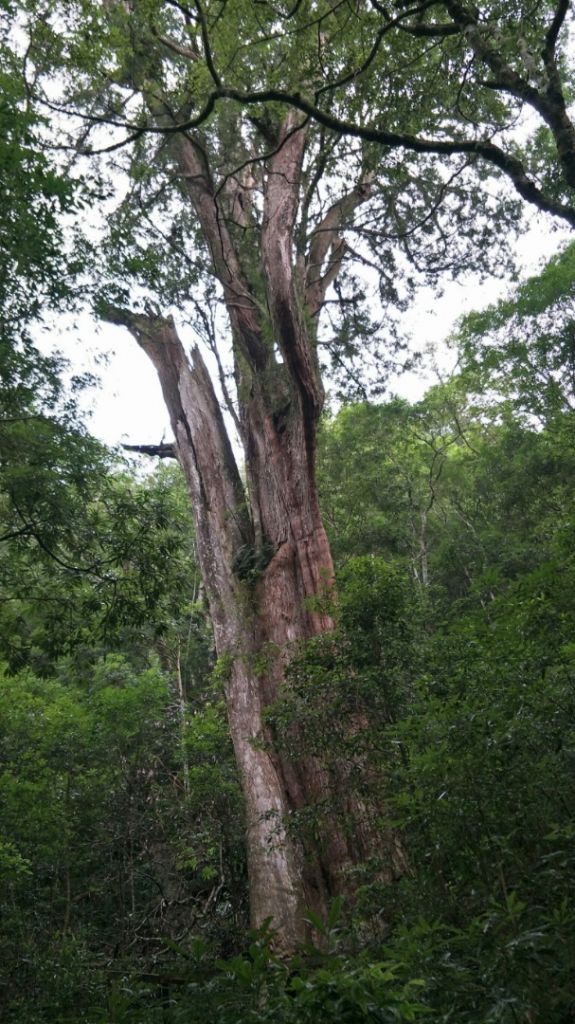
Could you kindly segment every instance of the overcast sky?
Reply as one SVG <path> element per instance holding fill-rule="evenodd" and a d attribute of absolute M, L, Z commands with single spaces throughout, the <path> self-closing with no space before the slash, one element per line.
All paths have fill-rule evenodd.
<path fill-rule="evenodd" d="M 52 329 L 45 343 L 59 347 L 71 361 L 73 372 L 94 371 L 101 378 L 101 388 L 88 394 L 83 404 L 91 413 L 88 421 L 89 430 L 108 445 L 155 443 L 172 436 L 157 377 L 149 361 L 126 330 L 108 325 L 97 325 L 87 315 L 66 330 Z M 449 334 L 458 318 L 470 310 L 484 308 L 509 290 L 505 282 L 494 279 L 481 284 L 474 277 L 464 282 L 448 284 L 441 299 L 436 298 L 428 291 L 423 292 L 410 312 L 406 314 L 405 322 L 418 350 L 430 345 L 437 346 L 437 360 L 444 373 L 452 368 L 453 356 L 441 344 Z M 523 276 L 528 276 L 538 270 L 570 237 L 566 230 L 550 231 L 548 218 L 539 217 L 517 245 Z M 390 390 L 416 401 L 434 378 L 407 374 L 390 382 Z M 108 357 L 107 365 L 98 364 L 99 356 L 105 352 Z"/>

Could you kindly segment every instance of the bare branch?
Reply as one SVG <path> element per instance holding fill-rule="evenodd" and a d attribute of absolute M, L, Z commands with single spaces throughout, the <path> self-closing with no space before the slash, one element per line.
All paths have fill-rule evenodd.
<path fill-rule="evenodd" d="M 147 444 L 141 445 L 121 444 L 124 450 L 146 455 L 152 457 L 157 457 L 161 459 L 165 459 L 169 458 L 173 459 L 177 458 L 175 443 L 165 443 L 163 442 L 158 445 L 153 445 Z"/>
<path fill-rule="evenodd" d="M 196 61 L 200 59 L 200 56 L 198 52 L 189 47 L 184 47 L 176 41 L 156 33 L 154 33 L 159 42 L 172 52 L 191 60 Z"/>
<path fill-rule="evenodd" d="M 333 203 L 312 235 L 309 252 L 306 262 L 306 303 L 312 315 L 316 315 L 322 305 L 327 289 L 341 268 L 345 252 L 344 244 L 338 233 L 342 225 L 351 215 L 357 207 L 368 200 L 372 193 L 372 176 L 364 176 L 354 190 Z M 323 265 L 330 250 L 331 254 L 328 270 L 323 274 Z"/>
<path fill-rule="evenodd" d="M 245 512 L 245 494 L 232 448 L 210 376 L 198 348 L 193 349 L 191 366 L 187 357 L 172 318 L 154 314 L 144 314 L 103 302 L 98 309 L 100 317 L 109 322 L 127 327 L 153 364 L 158 374 L 175 438 L 175 449 L 186 478 L 192 499 L 202 570 L 205 579 L 214 582 L 217 578 L 227 587 L 232 585 L 229 570 L 235 552 L 250 539 L 251 526 Z M 217 598 L 217 588 L 210 586 L 210 601 L 212 612 Z"/>

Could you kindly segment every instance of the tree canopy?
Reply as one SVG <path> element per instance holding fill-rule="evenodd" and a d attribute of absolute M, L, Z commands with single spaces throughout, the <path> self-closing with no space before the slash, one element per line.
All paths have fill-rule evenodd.
<path fill-rule="evenodd" d="M 401 320 L 421 282 L 436 285 L 469 271 L 511 273 L 510 235 L 521 228 L 522 200 L 573 225 L 573 128 L 569 113 L 569 3 L 383 3 L 138 0 L 2 3 L 5 96 L 0 105 L 1 260 L 0 557 L 1 996 L 8 1021 L 167 1024 L 194 1020 L 304 1022 L 460 1021 L 472 1024 L 561 1024 L 573 1014 L 573 429 L 572 246 L 490 309 L 465 317 L 452 339 L 458 370 L 414 403 L 382 395 L 390 369 L 411 358 Z M 59 356 L 40 356 L 33 339 L 39 323 L 79 302 L 131 335 L 156 368 L 175 440 L 141 450 L 177 458 L 144 474 L 88 436 Z M 326 408 L 326 382 L 341 402 Z"/>

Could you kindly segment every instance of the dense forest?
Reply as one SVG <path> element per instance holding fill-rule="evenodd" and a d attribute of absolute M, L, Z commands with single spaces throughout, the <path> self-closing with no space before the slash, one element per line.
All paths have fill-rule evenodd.
<path fill-rule="evenodd" d="M 575 1014 L 575 243 L 564 242 L 534 276 L 521 278 L 515 244 L 535 215 L 545 225 L 575 226 L 575 128 L 570 118 L 572 14 L 568 0 L 524 2 L 269 0 L 0 0 L 0 1017 L 9 1024 L 177 1024 L 432 1022 L 439 1024 L 567 1024 Z M 154 363 L 173 430 L 173 440 L 110 450 L 90 434 L 81 407 L 96 381 L 57 352 L 62 326 L 73 321 L 79 350 L 86 322 L 119 325 Z M 394 395 L 389 380 L 420 363 L 427 338 L 408 338 L 403 318 L 422 290 L 493 276 L 504 282 L 504 299 L 465 315 L 448 338 L 453 373 L 433 376 L 418 402 Z"/>

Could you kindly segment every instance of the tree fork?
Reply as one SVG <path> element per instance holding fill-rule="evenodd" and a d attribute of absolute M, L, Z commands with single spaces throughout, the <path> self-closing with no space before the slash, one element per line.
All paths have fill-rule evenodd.
<path fill-rule="evenodd" d="M 314 757 L 305 755 L 296 763 L 285 751 L 277 750 L 264 711 L 277 698 L 290 658 L 303 641 L 332 627 L 330 615 L 307 603 L 330 585 L 333 572 L 330 553 L 315 494 L 315 484 L 303 441 L 300 416 L 290 426 L 283 456 L 276 451 L 274 457 L 292 481 L 274 512 L 286 539 L 276 545 L 271 558 L 252 581 L 241 580 L 235 568 L 238 554 L 256 540 L 246 508 L 246 498 L 212 382 L 198 349 L 194 349 L 190 366 L 172 318 L 150 317 L 109 306 L 100 312 L 108 321 L 128 327 L 157 370 L 176 439 L 175 449 L 186 478 L 192 502 L 201 572 L 204 579 L 224 686 L 229 723 L 246 804 L 246 833 L 252 925 L 258 927 L 271 918 L 277 945 L 289 953 L 311 936 L 306 911 L 325 917 L 332 897 L 352 892 L 348 870 L 382 847 L 381 840 L 365 824 L 362 806 L 346 807 L 356 817 L 353 834 L 336 819 L 333 803 L 337 784 Z M 322 841 L 289 827 L 290 817 L 307 808 L 320 814 Z M 400 862 L 397 846 L 383 842 L 390 852 L 389 879 L 396 876 Z M 266 496 L 260 479 L 260 501 L 275 503 L 278 489 L 273 485 Z M 262 428 L 262 421 L 252 413 L 252 431 Z M 274 429 L 267 417 L 267 431 Z"/>
<path fill-rule="evenodd" d="M 262 679 L 262 649 L 298 638 L 292 633 L 290 609 L 282 599 L 287 569 L 293 574 L 294 555 L 289 543 L 276 552 L 253 593 L 254 608 L 246 608 L 247 585 L 237 578 L 233 568 L 237 553 L 254 539 L 245 509 L 245 497 L 217 399 L 200 353 L 196 348 L 190 367 L 172 319 L 152 318 L 109 307 L 102 312 L 107 320 L 127 326 L 157 369 L 175 435 L 177 456 L 185 474 L 192 501 L 201 571 L 205 581 L 218 656 L 223 667 L 228 718 L 246 802 L 248 859 L 252 924 L 258 928 L 270 917 L 280 946 L 289 952 L 310 935 L 305 919 L 308 908 L 324 916 L 333 887 L 325 882 L 326 869 L 316 851 L 315 864 L 299 840 L 286 829 L 284 824 L 294 810 L 305 805 L 308 797 L 298 772 L 273 750 L 272 737 L 263 717 L 264 706 L 277 695 L 277 680 L 283 674 L 284 658 L 275 666 L 269 665 Z M 275 628 L 269 629 L 265 608 L 276 607 Z M 309 616 L 303 607 L 299 616 Z"/>
<path fill-rule="evenodd" d="M 246 803 L 251 917 L 256 928 L 271 917 L 280 945 L 289 951 L 309 936 L 306 909 L 325 918 L 331 896 L 353 891 L 351 867 L 381 849 L 381 838 L 365 825 L 362 805 L 346 808 L 345 822 L 337 821 L 338 784 L 311 755 L 296 761 L 276 745 L 263 711 L 278 698 L 288 662 L 305 641 L 334 627 L 322 595 L 333 587 L 333 564 L 319 506 L 315 474 L 316 433 L 324 397 L 310 312 L 318 313 L 334 273 L 331 265 L 322 273 L 329 250 L 335 246 L 337 274 L 342 260 L 336 228 L 369 194 L 369 182 L 363 182 L 328 214 L 327 250 L 316 237 L 313 279 L 301 279 L 302 266 L 294 262 L 294 231 L 299 207 L 307 124 L 292 110 L 277 128 L 277 147 L 266 156 L 259 244 L 265 303 L 252 290 L 250 270 L 226 212 L 229 195 L 215 185 L 208 149 L 200 137 L 188 132 L 172 134 L 170 149 L 183 189 L 191 204 L 223 296 L 231 330 L 247 488 L 243 486 L 213 384 L 197 347 L 189 363 L 172 319 L 106 308 L 104 318 L 128 327 L 157 370 L 173 428 L 177 455 L 188 483 L 195 522 L 199 561 L 209 603 L 217 652 L 223 666 L 228 717 Z M 321 811 L 321 841 L 313 834 L 300 835 L 286 824 L 295 811 Z M 156 90 L 144 89 L 144 100 L 155 121 L 163 126 L 174 122 L 160 85 Z M 348 821 L 357 811 L 352 833 Z"/>

